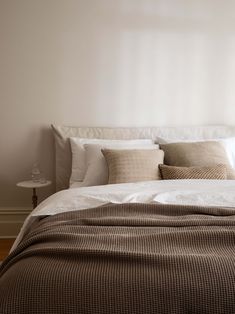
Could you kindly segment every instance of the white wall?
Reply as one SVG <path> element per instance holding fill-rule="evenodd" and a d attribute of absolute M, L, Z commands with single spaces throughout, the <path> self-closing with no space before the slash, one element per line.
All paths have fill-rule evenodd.
<path fill-rule="evenodd" d="M 108 126 L 148 126 L 190 124 L 234 124 L 235 104 L 234 84 L 235 80 L 235 0 L 99 0 L 0 0 L 0 148 L 0 206 L 30 206 L 30 192 L 15 187 L 15 183 L 29 177 L 32 164 L 38 158 L 48 178 L 53 178 L 53 143 L 49 128 L 50 123 L 73 125 Z M 45 197 L 54 189 L 49 187 L 41 196 Z"/>

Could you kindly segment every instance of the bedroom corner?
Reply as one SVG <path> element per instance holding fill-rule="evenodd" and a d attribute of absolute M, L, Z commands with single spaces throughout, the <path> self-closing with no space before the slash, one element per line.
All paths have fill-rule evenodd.
<path fill-rule="evenodd" d="M 71 300 L 70 313 L 116 313 L 155 314 L 161 304 L 159 313 L 171 313 L 175 308 L 177 313 L 234 313 L 235 279 L 234 275 L 235 197 L 235 1 L 201 0 L 0 0 L 0 253 L 0 314 L 47 313 L 49 308 L 53 313 L 64 314 Z M 14 272 L 18 275 L 26 290 L 16 290 Z M 58 297 L 64 295 L 63 285 L 68 288 L 68 300 Z M 68 278 L 71 285 L 67 287 L 63 278 Z M 58 279 L 63 284 L 55 287 L 54 282 Z M 5 274 L 11 276 L 12 280 L 5 280 Z M 48 274 L 53 274 L 55 281 L 51 281 Z M 41 278 L 49 278 L 45 283 Z"/>

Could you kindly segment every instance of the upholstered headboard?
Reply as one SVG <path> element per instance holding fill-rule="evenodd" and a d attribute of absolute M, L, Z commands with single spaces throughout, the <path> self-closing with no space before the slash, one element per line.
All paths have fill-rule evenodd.
<path fill-rule="evenodd" d="M 158 137 L 162 137 L 174 139 L 190 139 L 195 140 L 234 137 L 235 135 L 235 126 L 208 126 L 174 127 L 149 127 L 127 128 L 93 127 L 82 127 L 60 126 L 51 125 L 55 139 L 56 163 L 56 191 L 68 188 L 71 171 L 72 156 L 69 139 L 71 137 L 89 138 L 108 139 L 141 139 L 150 138 L 156 141 Z"/>

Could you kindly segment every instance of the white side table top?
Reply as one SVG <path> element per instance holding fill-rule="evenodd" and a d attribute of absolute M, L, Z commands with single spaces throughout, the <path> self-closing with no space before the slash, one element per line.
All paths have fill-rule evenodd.
<path fill-rule="evenodd" d="M 51 181 L 47 180 L 46 181 L 42 183 L 38 182 L 35 182 L 31 180 L 27 180 L 29 181 L 24 181 L 17 183 L 18 188 L 19 187 L 30 188 L 39 188 L 49 186 L 51 183 Z"/>

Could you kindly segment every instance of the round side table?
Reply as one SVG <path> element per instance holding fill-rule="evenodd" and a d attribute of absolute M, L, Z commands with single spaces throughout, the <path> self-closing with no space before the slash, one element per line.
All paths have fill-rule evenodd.
<path fill-rule="evenodd" d="M 46 181 L 42 183 L 38 182 L 35 182 L 31 180 L 27 180 L 29 181 L 24 181 L 17 183 L 17 185 L 18 187 L 29 188 L 33 189 L 32 200 L 33 208 L 36 208 L 38 202 L 38 198 L 36 193 L 36 189 L 39 188 L 45 187 L 51 185 L 51 181 L 47 180 Z"/>

